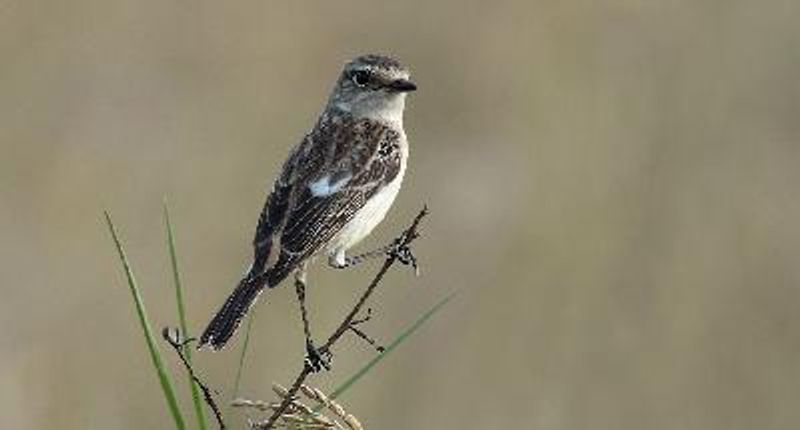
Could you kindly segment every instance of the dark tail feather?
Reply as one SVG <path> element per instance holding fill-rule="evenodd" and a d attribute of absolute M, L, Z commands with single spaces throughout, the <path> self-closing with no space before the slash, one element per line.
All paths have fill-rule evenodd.
<path fill-rule="evenodd" d="M 209 324 L 200 338 L 199 349 L 208 344 L 214 350 L 221 350 L 234 334 L 239 326 L 241 321 L 255 301 L 265 285 L 263 281 L 259 281 L 249 277 L 245 277 L 228 298 Z"/>

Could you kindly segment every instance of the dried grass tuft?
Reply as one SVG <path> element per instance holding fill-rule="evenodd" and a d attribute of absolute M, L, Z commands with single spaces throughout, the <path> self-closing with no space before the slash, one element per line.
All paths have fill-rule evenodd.
<path fill-rule="evenodd" d="M 300 391 L 306 399 L 306 404 L 297 397 L 293 398 L 276 423 L 276 428 L 283 428 L 295 430 L 323 430 L 327 429 L 354 430 L 363 430 L 363 427 L 358 419 L 347 411 L 343 406 L 333 400 L 319 389 L 304 384 L 300 386 Z M 266 402 L 257 400 L 237 399 L 232 402 L 232 406 L 256 409 L 263 412 L 273 412 L 278 409 L 289 393 L 287 389 L 279 384 L 273 384 L 273 390 L 280 399 L 275 402 Z M 263 429 L 265 424 L 261 422 L 255 422 L 250 425 L 254 429 Z M 308 401 L 314 402 L 309 406 Z"/>

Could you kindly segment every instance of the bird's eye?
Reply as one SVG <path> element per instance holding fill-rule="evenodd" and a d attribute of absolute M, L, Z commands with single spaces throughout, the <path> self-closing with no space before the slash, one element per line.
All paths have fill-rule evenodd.
<path fill-rule="evenodd" d="M 369 80 L 370 76 L 368 71 L 362 70 L 357 70 L 352 73 L 352 80 L 357 86 L 362 87 L 366 86 Z"/>

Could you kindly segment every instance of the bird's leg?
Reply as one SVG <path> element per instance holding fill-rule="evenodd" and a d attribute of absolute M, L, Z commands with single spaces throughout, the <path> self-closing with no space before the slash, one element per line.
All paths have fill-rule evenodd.
<path fill-rule="evenodd" d="M 330 255 L 328 262 L 331 267 L 338 269 L 344 269 L 352 267 L 374 258 L 385 257 L 391 250 L 392 246 L 388 245 L 368 252 L 353 256 L 345 256 L 344 250 Z"/>
<path fill-rule="evenodd" d="M 394 256 L 399 262 L 405 265 L 410 265 L 414 268 L 415 274 L 419 275 L 419 270 L 416 258 L 409 247 L 405 245 L 400 245 L 404 242 L 402 237 L 396 239 L 390 244 L 368 252 L 353 256 L 346 256 L 343 250 L 329 256 L 328 264 L 332 267 L 338 269 L 345 269 L 359 264 L 372 258 Z"/>
<path fill-rule="evenodd" d="M 305 275 L 305 270 L 303 268 L 295 273 L 295 286 L 298 299 L 300 305 L 302 318 L 303 322 L 306 347 L 306 354 L 305 363 L 313 372 L 320 372 L 323 368 L 330 371 L 330 353 L 326 351 L 323 356 L 318 349 L 314 346 L 311 335 L 308 315 L 305 304 L 305 292 L 306 288 Z"/>

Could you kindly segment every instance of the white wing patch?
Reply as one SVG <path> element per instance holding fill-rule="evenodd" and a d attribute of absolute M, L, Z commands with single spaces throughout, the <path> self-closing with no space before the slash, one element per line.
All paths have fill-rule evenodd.
<path fill-rule="evenodd" d="M 352 177 L 352 175 L 347 175 L 344 177 L 333 183 L 330 182 L 331 178 L 329 174 L 314 182 L 309 185 L 309 188 L 313 196 L 318 197 L 325 197 L 340 191 Z"/>

